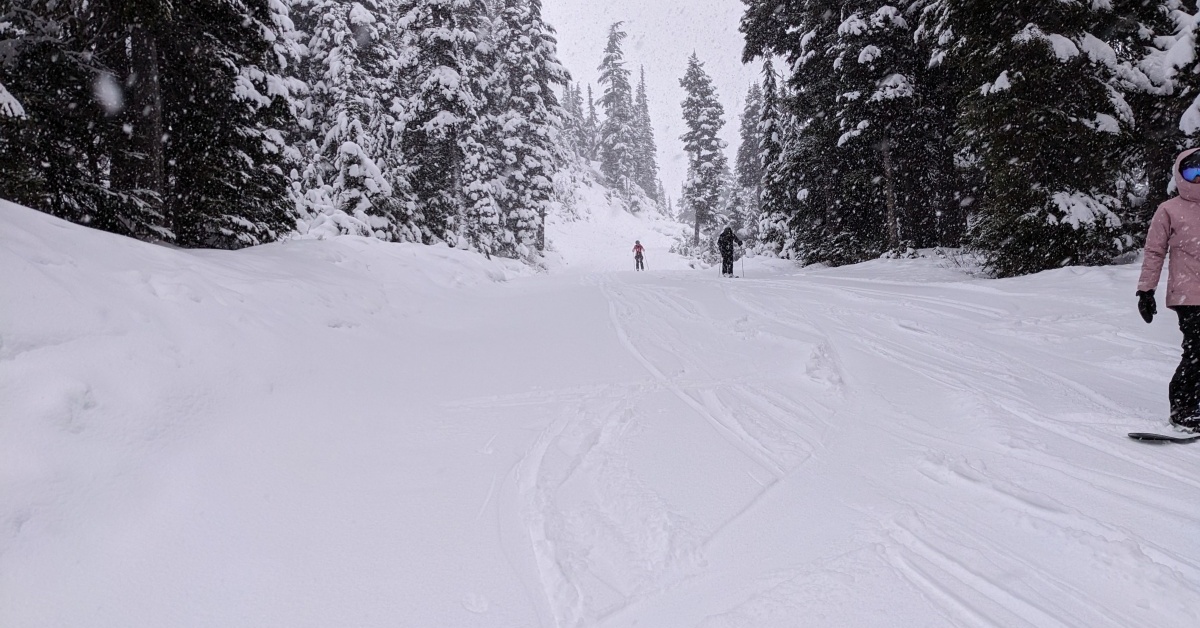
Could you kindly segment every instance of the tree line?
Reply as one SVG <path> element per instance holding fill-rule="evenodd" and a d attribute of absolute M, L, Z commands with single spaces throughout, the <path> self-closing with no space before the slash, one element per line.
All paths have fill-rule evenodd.
<path fill-rule="evenodd" d="M 1015 0 L 1000 5 L 982 0 L 743 0 L 744 62 L 765 61 L 756 124 L 744 129 L 738 184 L 752 190 L 761 215 L 756 228 L 766 250 L 807 263 L 843 264 L 934 246 L 964 247 L 979 253 L 988 271 L 1000 277 L 1064 266 L 1104 264 L 1140 246 L 1149 216 L 1168 195 L 1174 154 L 1189 145 L 1200 126 L 1195 39 L 1197 17 L 1176 0 L 1043 1 Z"/>
<path fill-rule="evenodd" d="M 624 54 L 623 43 L 627 36 L 622 21 L 609 26 L 606 46 L 598 69 L 599 100 L 594 95 L 592 85 L 588 85 L 585 92 L 581 83 L 568 84 L 564 93 L 564 146 L 583 161 L 596 163 L 608 186 L 629 200 L 638 198 L 637 191 L 658 205 L 665 203 L 665 192 L 659 178 L 656 141 L 650 112 L 644 65 L 640 67 L 639 79 L 635 88 Z"/>
<path fill-rule="evenodd" d="M 271 241 L 293 232 L 310 237 L 353 233 L 393 241 L 444 243 L 507 257 L 536 257 L 544 246 L 544 219 L 554 200 L 554 178 L 562 162 L 560 130 L 565 113 L 556 93 L 570 78 L 558 60 L 554 30 L 543 19 L 539 0 L 0 0 L 0 196 L 73 221 L 118 233 L 188 247 L 236 248 Z"/>

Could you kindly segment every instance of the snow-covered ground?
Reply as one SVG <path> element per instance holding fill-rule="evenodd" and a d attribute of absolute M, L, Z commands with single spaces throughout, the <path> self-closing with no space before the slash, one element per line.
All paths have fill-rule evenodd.
<path fill-rule="evenodd" d="M 1169 312 L 1149 327 L 1136 316 L 1133 268 L 1068 269 L 1004 281 L 976 279 L 932 260 L 880 261 L 842 269 L 805 270 L 749 259 L 744 279 L 721 281 L 713 270 L 676 270 L 652 245 L 645 274 L 629 271 L 632 233 L 609 220 L 552 231 L 566 271 L 540 275 L 450 249 L 394 245 L 356 238 L 277 244 L 233 253 L 171 250 L 81 228 L 0 203 L 0 627 L 622 627 L 963 626 L 1192 627 L 1200 622 L 1200 446 L 1150 446 L 1125 439 L 1130 430 L 1164 429 L 1165 388 L 1178 356 L 1179 335 Z"/>
<path fill-rule="evenodd" d="M 602 176 L 598 171 L 576 163 L 571 171 L 578 177 L 573 188 L 573 208 L 547 217 L 547 234 L 551 249 L 547 257 L 547 265 L 554 272 L 587 273 L 602 273 L 636 268 L 632 250 L 636 241 L 645 246 L 644 265 L 647 270 L 679 270 L 691 268 L 690 261 L 670 253 L 670 249 L 682 233 L 692 233 L 687 227 L 649 208 L 635 215 L 628 212 L 620 201 L 613 199 L 608 188 L 600 183 Z M 653 202 L 645 198 L 646 205 Z"/>

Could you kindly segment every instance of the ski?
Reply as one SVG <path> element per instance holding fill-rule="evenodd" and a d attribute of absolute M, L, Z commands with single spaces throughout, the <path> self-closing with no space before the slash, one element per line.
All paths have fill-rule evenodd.
<path fill-rule="evenodd" d="M 1200 440 L 1200 434 L 1189 435 L 1185 436 L 1175 436 L 1151 433 L 1129 433 L 1128 435 L 1131 439 L 1143 442 L 1158 443 L 1188 443 Z"/>

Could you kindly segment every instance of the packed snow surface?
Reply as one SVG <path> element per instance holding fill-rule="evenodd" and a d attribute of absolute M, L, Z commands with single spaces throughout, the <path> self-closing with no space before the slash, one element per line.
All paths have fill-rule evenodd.
<path fill-rule="evenodd" d="M 632 235 L 602 224 L 622 252 L 607 269 L 599 241 L 559 229 L 562 266 L 545 275 L 446 248 L 395 245 L 354 237 L 275 244 L 237 252 L 180 251 L 126 240 L 3 203 L 0 207 L 0 626 L 9 627 L 703 627 L 883 626 L 1190 627 L 1200 625 L 1200 446 L 1140 444 L 1124 437 L 1128 431 L 1165 430 L 1166 388 L 1181 341 L 1169 311 L 1147 327 L 1134 309 L 1135 268 L 1066 269 L 1013 280 L 979 280 L 939 260 L 880 261 L 841 269 L 807 269 L 750 259 L 741 279 L 721 280 L 715 269 L 695 270 L 651 246 L 648 272 L 632 273 Z M 568 252 L 570 242 L 592 242 L 594 251 Z"/>

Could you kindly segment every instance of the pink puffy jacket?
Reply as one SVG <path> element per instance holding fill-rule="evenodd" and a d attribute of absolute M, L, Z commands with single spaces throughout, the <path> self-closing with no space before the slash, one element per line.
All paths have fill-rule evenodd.
<path fill-rule="evenodd" d="M 1174 179 L 1180 195 L 1166 201 L 1159 206 L 1152 220 L 1147 237 L 1143 264 L 1138 287 L 1139 291 L 1154 290 L 1159 282 L 1164 262 L 1169 253 L 1169 267 L 1166 300 L 1167 307 L 1200 305 L 1200 182 L 1192 183 L 1183 179 L 1179 171 L 1179 165 L 1185 157 L 1200 149 L 1191 149 L 1180 154 L 1175 163 Z"/>

